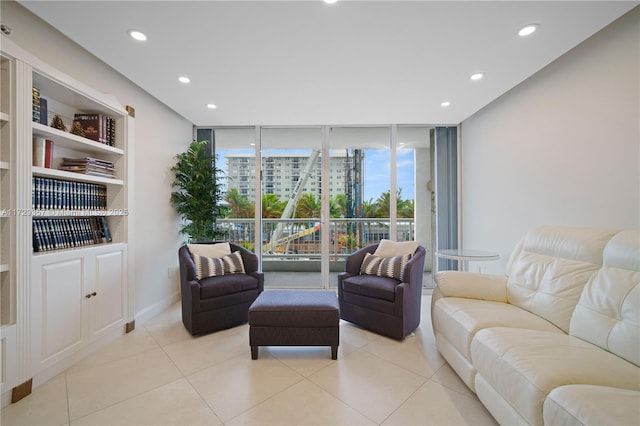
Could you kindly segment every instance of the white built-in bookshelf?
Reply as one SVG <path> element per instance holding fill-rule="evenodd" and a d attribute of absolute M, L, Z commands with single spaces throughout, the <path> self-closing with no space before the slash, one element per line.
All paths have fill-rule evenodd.
<path fill-rule="evenodd" d="M 40 382 L 66 368 L 71 361 L 87 353 L 102 339 L 124 333 L 126 323 L 131 321 L 128 305 L 129 289 L 130 202 L 132 198 L 128 149 L 133 133 L 132 109 L 123 107 L 111 96 L 97 91 L 51 67 L 2 36 L 1 50 L 2 86 L 0 109 L 0 224 L 1 327 L 1 385 L 3 404 L 9 396 L 15 400 L 30 392 L 31 380 Z M 98 115 L 106 127 L 102 140 L 69 132 L 81 116 Z M 40 161 L 40 144 L 47 140 L 47 162 Z M 52 127 L 53 116 L 61 118 L 67 130 Z"/>

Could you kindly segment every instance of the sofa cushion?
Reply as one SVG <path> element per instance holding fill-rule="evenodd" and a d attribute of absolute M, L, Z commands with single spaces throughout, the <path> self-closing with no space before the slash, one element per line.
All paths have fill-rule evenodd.
<path fill-rule="evenodd" d="M 519 244 L 511 256 L 507 270 L 508 279 L 507 288 L 507 295 L 509 303 L 516 305 L 548 320 L 566 332 L 569 331 L 570 320 L 583 288 L 602 265 L 602 254 L 607 243 L 617 231 L 607 229 L 552 227 L 548 226 L 539 228 L 528 233 Z"/>
<path fill-rule="evenodd" d="M 543 424 L 543 403 L 545 399 L 554 388 L 569 384 L 589 384 L 614 387 L 632 390 L 640 390 L 640 370 L 633 364 L 578 338 L 560 333 L 502 327 L 483 329 L 477 333 L 471 344 L 471 357 L 479 375 L 519 413 L 530 424 Z"/>
<path fill-rule="evenodd" d="M 562 331 L 547 321 L 527 311 L 505 303 L 453 297 L 447 297 L 437 300 L 432 308 L 432 319 L 434 328 L 448 340 L 467 360 L 471 361 L 471 355 L 470 350 L 472 339 L 479 330 L 490 327 L 502 326 L 516 327 L 539 330 L 557 333 L 562 333 Z"/>
<path fill-rule="evenodd" d="M 213 276 L 200 280 L 200 295 L 201 299 L 206 299 L 214 297 L 224 296 L 230 294 L 257 289 L 258 287 L 258 279 L 251 275 L 239 274 L 230 274 L 232 275 Z"/>
<path fill-rule="evenodd" d="M 400 282 L 399 280 L 391 278 L 372 275 L 354 275 L 343 280 L 342 282 L 343 292 L 352 293 L 360 295 L 389 301 L 393 302 L 395 299 L 395 293 L 396 287 Z"/>
<path fill-rule="evenodd" d="M 366 253 L 366 254 L 361 265 L 360 274 L 371 275 L 377 275 L 377 276 L 393 278 L 401 281 L 404 267 L 409 260 L 411 256 L 410 254 L 404 254 L 399 256 L 389 257 L 382 257 Z"/>
<path fill-rule="evenodd" d="M 640 391 L 635 391 L 601 386 L 583 385 L 568 385 L 553 389 L 544 401 L 543 408 L 543 416 L 545 424 L 552 425 L 600 425 L 637 426 L 640 422 Z"/>
<path fill-rule="evenodd" d="M 570 333 L 614 353 L 635 364 L 640 366 L 640 231 L 623 231 L 613 237 L 604 250 L 603 266 L 592 278 L 586 286 L 575 309 L 570 326 Z"/>

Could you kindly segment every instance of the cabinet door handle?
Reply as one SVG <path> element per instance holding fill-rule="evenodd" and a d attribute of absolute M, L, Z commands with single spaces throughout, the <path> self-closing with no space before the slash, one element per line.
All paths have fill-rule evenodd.
<path fill-rule="evenodd" d="M 86 293 L 85 298 L 89 299 L 90 298 L 97 295 L 97 293 L 95 292 L 91 292 L 93 293 L 87 294 Z"/>

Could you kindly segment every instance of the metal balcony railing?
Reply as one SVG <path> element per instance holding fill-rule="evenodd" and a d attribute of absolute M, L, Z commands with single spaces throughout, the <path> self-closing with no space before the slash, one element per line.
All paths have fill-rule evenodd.
<path fill-rule="evenodd" d="M 319 218 L 301 219 L 266 219 L 262 220 L 262 237 L 257 247 L 255 241 L 255 219 L 217 219 L 217 228 L 220 233 L 219 239 L 241 245 L 255 252 L 262 247 L 263 259 L 287 258 L 293 260 L 297 258 L 309 260 L 319 260 L 321 256 L 321 235 Z M 358 249 L 367 245 L 377 243 L 384 238 L 389 239 L 390 218 L 361 219 L 353 218 L 329 219 L 330 233 L 329 255 L 332 260 L 342 260 Z M 394 239 L 398 241 L 408 241 L 414 239 L 414 219 L 397 219 L 397 234 Z M 284 225 L 282 235 L 274 241 L 272 237 L 279 222 Z"/>

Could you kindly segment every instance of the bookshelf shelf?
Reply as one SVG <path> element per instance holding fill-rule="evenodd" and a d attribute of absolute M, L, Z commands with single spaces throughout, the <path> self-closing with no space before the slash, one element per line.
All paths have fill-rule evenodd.
<path fill-rule="evenodd" d="M 5 161 L 0 161 L 0 170 L 9 170 L 9 163 Z"/>
<path fill-rule="evenodd" d="M 91 183 L 99 183 L 109 185 L 120 186 L 124 186 L 124 181 L 120 179 L 108 178 L 104 177 L 87 175 L 83 174 L 54 169 L 32 166 L 32 172 L 34 176 L 45 177 L 79 181 Z"/>
<path fill-rule="evenodd" d="M 38 123 L 32 122 L 33 132 L 33 136 L 36 136 L 54 140 L 54 150 L 59 147 L 63 147 L 81 151 L 89 154 L 102 155 L 116 155 L 120 156 L 124 155 L 124 151 L 119 148 L 110 146 L 82 137 L 66 132 Z"/>
<path fill-rule="evenodd" d="M 0 113 L 0 122 L 9 122 L 10 117 L 9 116 L 7 113 L 1 112 Z"/>
<path fill-rule="evenodd" d="M 9 264 L 0 264 L 0 273 L 7 272 L 9 272 L 10 268 Z"/>

